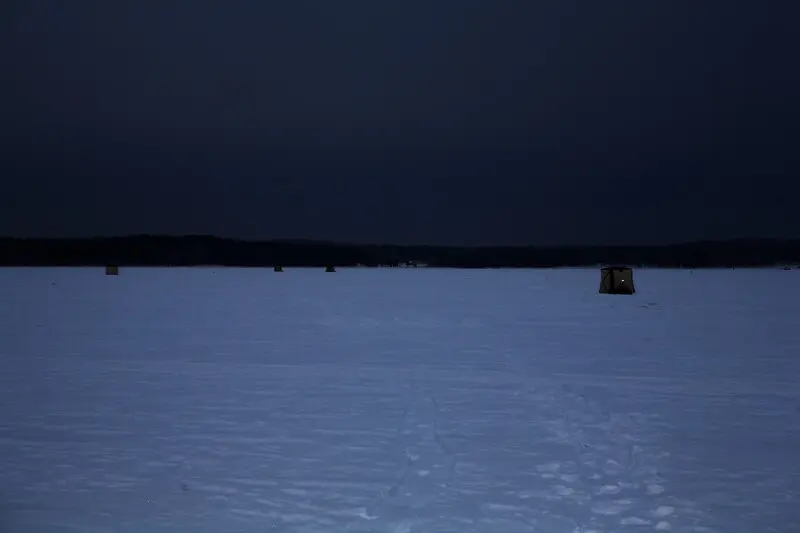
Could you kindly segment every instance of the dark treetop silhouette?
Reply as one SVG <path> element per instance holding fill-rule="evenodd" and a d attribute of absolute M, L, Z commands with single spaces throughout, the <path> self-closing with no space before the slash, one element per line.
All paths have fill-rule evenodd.
<path fill-rule="evenodd" d="M 0 238 L 0 265 L 58 265 L 69 266 L 92 265 L 188 266 L 199 265 L 260 266 L 397 266 L 403 264 L 422 264 L 433 267 L 532 267 L 585 266 L 601 264 L 624 264 L 638 266 L 689 267 L 755 266 L 800 263 L 800 241 L 758 240 L 744 240 L 723 242 L 699 242 L 666 246 L 508 247 L 471 247 L 368 245 L 345 244 L 309 241 L 274 241 L 252 242 L 203 236 L 155 236 L 144 235 L 113 238 L 79 239 L 26 239 Z"/>

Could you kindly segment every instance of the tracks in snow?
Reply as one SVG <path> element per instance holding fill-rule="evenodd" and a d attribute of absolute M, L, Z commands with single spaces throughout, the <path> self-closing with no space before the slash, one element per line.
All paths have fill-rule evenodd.
<path fill-rule="evenodd" d="M 496 531 L 566 533 L 609 533 L 619 531 L 702 531 L 703 516 L 690 503 L 673 497 L 660 473 L 666 456 L 654 431 L 642 422 L 641 413 L 610 413 L 578 389 L 543 379 L 525 378 L 518 368 L 517 379 L 495 386 L 476 387 L 468 382 L 456 389 L 438 391 L 436 397 L 419 385 L 406 388 L 404 420 L 398 428 L 398 473 L 360 518 L 350 524 L 348 531 L 392 533 L 409 533 L 425 531 L 490 533 Z"/>
<path fill-rule="evenodd" d="M 402 454 L 403 466 L 394 482 L 376 498 L 374 505 L 362 517 L 362 521 L 351 524 L 348 529 L 353 531 L 410 532 L 420 520 L 420 515 L 449 487 L 454 472 L 456 457 L 441 437 L 439 423 L 440 410 L 434 397 L 420 388 L 408 388 L 406 395 L 406 407 L 403 421 L 398 430 L 399 443 L 398 452 Z"/>

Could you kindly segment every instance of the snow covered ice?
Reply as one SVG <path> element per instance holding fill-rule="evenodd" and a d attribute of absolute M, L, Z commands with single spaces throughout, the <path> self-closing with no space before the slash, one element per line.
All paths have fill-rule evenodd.
<path fill-rule="evenodd" d="M 789 533 L 800 529 L 800 272 L 774 269 L 687 271 L 638 269 L 635 296 L 598 295 L 598 269 L 528 270 L 342 269 L 332 276 L 321 269 L 290 269 L 279 275 L 267 269 L 121 269 L 119 277 L 106 277 L 101 269 L 38 269 L 0 269 L 0 531 L 30 533 L 206 533 L 249 532 L 524 533 L 654 532 Z"/>

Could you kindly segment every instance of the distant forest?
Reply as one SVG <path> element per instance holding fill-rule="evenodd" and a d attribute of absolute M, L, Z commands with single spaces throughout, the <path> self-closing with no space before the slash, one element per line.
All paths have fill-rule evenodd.
<path fill-rule="evenodd" d="M 743 240 L 716 242 L 698 242 L 661 246 L 483 247 L 408 246 L 340 244 L 327 242 L 278 240 L 258 242 L 219 238 L 211 236 L 164 236 L 143 235 L 107 238 L 57 239 L 0 238 L 0 266 L 213 266 L 263 267 L 326 266 L 344 267 L 353 266 L 410 266 L 484 268 L 536 268 L 598 265 L 603 264 L 681 268 L 726 267 L 749 267 L 800 264 L 800 240 Z"/>

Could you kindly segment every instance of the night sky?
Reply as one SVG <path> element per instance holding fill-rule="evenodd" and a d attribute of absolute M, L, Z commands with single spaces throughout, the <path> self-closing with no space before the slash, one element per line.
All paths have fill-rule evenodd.
<path fill-rule="evenodd" d="M 634 1 L 506 0 L 304 1 L 141 0 L 7 1 L 0 8 L 0 235 L 65 237 L 143 233 L 200 233 L 249 239 L 300 238 L 407 244 L 631 244 L 758 236 L 800 238 L 800 30 L 800 4 L 791 1 L 693 0 Z"/>

